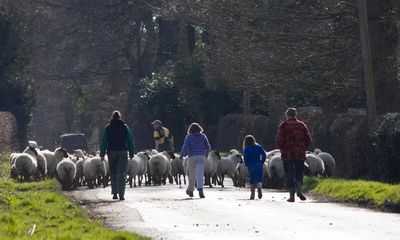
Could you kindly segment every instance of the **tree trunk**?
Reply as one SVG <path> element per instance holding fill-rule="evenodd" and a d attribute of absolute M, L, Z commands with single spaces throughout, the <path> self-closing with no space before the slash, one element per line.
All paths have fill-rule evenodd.
<path fill-rule="evenodd" d="M 367 106 L 368 124 L 370 129 L 375 124 L 376 118 L 376 108 L 375 89 L 373 73 L 371 54 L 371 50 L 369 34 L 367 13 L 366 0 L 359 0 L 358 3 L 359 9 L 360 31 L 361 42 L 362 52 L 362 57 L 364 74 L 366 90 L 367 100 Z"/>

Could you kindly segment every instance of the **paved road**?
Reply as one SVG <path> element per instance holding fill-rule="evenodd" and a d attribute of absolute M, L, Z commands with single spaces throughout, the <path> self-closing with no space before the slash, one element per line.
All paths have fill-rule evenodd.
<path fill-rule="evenodd" d="M 297 240 L 301 239 L 348 240 L 400 240 L 400 214 L 392 214 L 328 203 L 319 203 L 310 198 L 304 202 L 286 203 L 287 193 L 278 191 L 264 190 L 264 198 L 260 200 L 248 201 L 249 189 L 240 189 L 229 186 L 223 189 L 219 187 L 211 189 L 205 188 L 206 199 L 196 197 L 192 199 L 186 197 L 184 188 L 181 189 L 175 185 L 167 185 L 158 187 L 150 186 L 127 189 L 125 201 L 119 201 L 111 200 L 110 188 L 100 188 L 91 190 L 84 188 L 67 193 L 73 197 L 85 203 L 96 215 L 100 215 L 106 224 L 112 228 L 131 231 L 157 239 L 188 239 L 192 240 L 235 239 L 245 240 L 262 239 L 286 239 Z"/>

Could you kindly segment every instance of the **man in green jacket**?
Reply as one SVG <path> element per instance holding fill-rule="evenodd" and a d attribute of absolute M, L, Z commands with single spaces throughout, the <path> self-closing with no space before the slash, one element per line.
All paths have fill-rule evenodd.
<path fill-rule="evenodd" d="M 110 174 L 111 180 L 111 191 L 114 199 L 118 199 L 117 194 L 119 194 L 119 200 L 125 200 L 124 196 L 125 194 L 125 181 L 127 173 L 128 155 L 129 151 L 129 158 L 133 158 L 134 154 L 134 140 L 133 135 L 131 130 L 121 119 L 121 113 L 118 111 L 114 111 L 110 123 L 105 127 L 100 147 L 100 156 L 103 162 L 106 152 L 108 157 Z"/>

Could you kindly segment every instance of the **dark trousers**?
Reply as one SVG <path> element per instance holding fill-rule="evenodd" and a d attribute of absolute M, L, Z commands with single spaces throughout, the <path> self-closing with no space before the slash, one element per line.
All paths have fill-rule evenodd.
<path fill-rule="evenodd" d="M 283 162 L 287 183 L 287 188 L 294 188 L 296 185 L 296 183 L 300 183 L 303 184 L 304 166 L 304 161 L 302 160 L 284 160 Z"/>
<path fill-rule="evenodd" d="M 119 194 L 120 197 L 124 197 L 125 191 L 125 187 L 126 183 L 125 182 L 127 173 L 128 155 L 127 151 L 111 151 L 107 153 L 109 162 L 111 183 L 111 190 L 112 194 Z"/>

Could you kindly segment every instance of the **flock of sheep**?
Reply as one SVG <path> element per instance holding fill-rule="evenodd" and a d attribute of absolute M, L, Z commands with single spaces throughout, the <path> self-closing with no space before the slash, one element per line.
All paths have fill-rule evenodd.
<path fill-rule="evenodd" d="M 82 150 L 77 150 L 71 155 L 63 148 L 56 148 L 54 152 L 47 150 L 41 151 L 32 147 L 28 147 L 21 153 L 14 153 L 10 155 L 10 174 L 13 178 L 27 181 L 44 179 L 56 176 L 62 186 L 62 191 L 86 185 L 90 188 L 101 186 L 106 187 L 109 182 L 109 168 L 107 156 L 103 162 L 99 155 L 92 156 L 84 154 Z M 183 181 L 186 185 L 187 165 L 188 158 L 180 161 L 177 154 L 166 152 L 158 152 L 154 150 L 147 150 L 136 153 L 133 158 L 128 160 L 127 175 L 126 183 L 132 187 L 141 186 L 144 180 L 144 185 L 159 185 L 174 182 L 181 187 Z M 231 178 L 235 187 L 244 187 L 249 178 L 247 168 L 239 151 L 232 149 L 226 157 L 221 157 L 218 151 L 212 150 L 205 161 L 204 178 L 205 185 L 212 187 L 218 185 L 224 187 L 225 176 Z M 285 184 L 285 175 L 280 150 L 276 149 L 267 153 L 267 159 L 263 167 L 264 177 L 263 187 L 278 188 L 283 188 Z M 335 170 L 335 159 L 328 153 L 315 148 L 314 152 L 307 152 L 305 164 L 306 173 L 311 175 L 331 176 Z"/>

